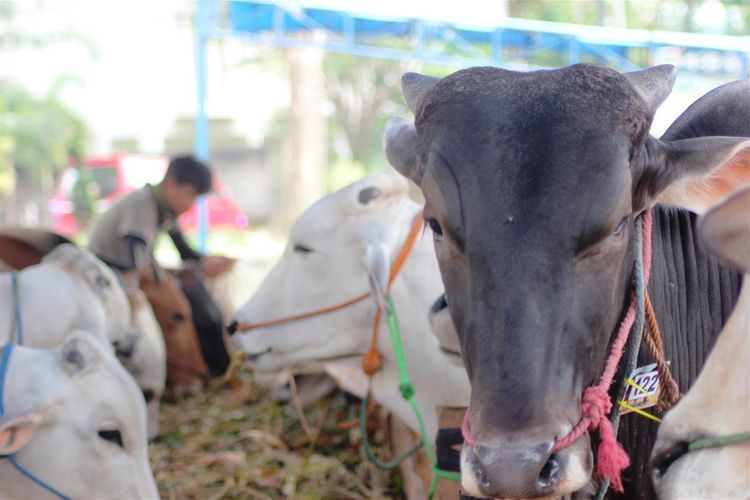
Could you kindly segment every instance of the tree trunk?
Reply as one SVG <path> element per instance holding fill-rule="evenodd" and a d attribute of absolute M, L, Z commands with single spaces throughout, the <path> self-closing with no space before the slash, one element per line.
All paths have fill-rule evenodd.
<path fill-rule="evenodd" d="M 323 51 L 312 48 L 285 49 L 284 56 L 288 65 L 291 93 L 290 120 L 282 162 L 281 181 L 281 207 L 278 218 L 279 229 L 288 229 L 301 212 L 324 194 L 328 141 L 324 107 L 327 100 L 323 67 Z"/>

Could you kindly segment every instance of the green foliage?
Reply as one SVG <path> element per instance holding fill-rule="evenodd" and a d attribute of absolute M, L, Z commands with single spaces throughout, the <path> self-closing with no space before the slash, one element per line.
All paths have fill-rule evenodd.
<path fill-rule="evenodd" d="M 703 4 L 703 0 L 508 0 L 508 12 L 510 17 L 515 17 L 566 23 L 613 26 L 635 29 L 699 32 L 701 27 L 695 25 L 696 10 Z M 750 2 L 746 0 L 721 0 L 721 4 L 725 10 L 726 17 L 723 33 L 730 35 L 746 35 L 750 29 Z"/>
<path fill-rule="evenodd" d="M 407 70 L 402 63 L 395 61 L 338 54 L 326 54 L 324 65 L 328 94 L 335 110 L 330 123 L 330 127 L 334 156 L 339 159 L 357 161 L 371 169 L 384 162 L 381 149 L 381 138 L 386 121 L 391 116 L 405 114 L 407 111 L 402 98 L 399 83 L 401 75 Z"/>
<path fill-rule="evenodd" d="M 41 178 L 50 174 L 67 165 L 70 157 L 82 158 L 85 153 L 87 130 L 82 118 L 53 96 L 38 98 L 19 85 L 11 81 L 0 81 L 0 139 L 11 140 L 13 145 L 9 152 L 11 159 L 17 170 L 24 170 L 33 178 Z"/>
<path fill-rule="evenodd" d="M 339 189 L 363 177 L 368 173 L 368 169 L 366 165 L 360 162 L 354 160 L 350 161 L 339 159 L 330 164 L 327 174 L 326 191 L 331 192 Z"/>

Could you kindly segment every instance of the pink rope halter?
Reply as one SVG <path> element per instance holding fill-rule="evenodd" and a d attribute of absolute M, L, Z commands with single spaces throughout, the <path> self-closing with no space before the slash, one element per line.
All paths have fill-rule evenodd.
<path fill-rule="evenodd" d="M 622 320 L 598 384 L 587 388 L 582 397 L 582 412 L 580 420 L 567 435 L 555 442 L 552 452 L 558 452 L 570 446 L 588 431 L 592 432 L 598 428 L 601 440 L 598 450 L 596 476 L 605 479 L 609 479 L 614 489 L 619 492 L 623 491 L 621 473 L 630 463 L 628 455 L 617 440 L 611 423 L 607 417 L 613 407 L 608 394 L 611 386 L 636 316 L 636 297 L 633 291 L 630 304 L 625 316 Z M 642 244 L 643 260 L 643 274 L 644 288 L 649 283 L 652 248 L 652 217 L 651 210 L 646 210 L 643 214 L 643 240 Z M 469 411 L 467 408 L 461 428 L 465 443 L 473 447 L 475 441 L 470 428 Z"/>

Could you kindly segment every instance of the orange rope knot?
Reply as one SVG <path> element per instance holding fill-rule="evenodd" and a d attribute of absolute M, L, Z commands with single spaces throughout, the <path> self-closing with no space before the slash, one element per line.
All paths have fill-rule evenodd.
<path fill-rule="evenodd" d="M 366 352 L 362 359 L 362 368 L 367 376 L 371 376 L 375 374 L 382 366 L 382 356 L 378 350 L 374 348 L 372 348 Z"/>

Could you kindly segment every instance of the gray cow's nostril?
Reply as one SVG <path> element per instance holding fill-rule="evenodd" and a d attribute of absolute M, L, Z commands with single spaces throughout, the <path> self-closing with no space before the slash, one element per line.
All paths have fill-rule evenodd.
<path fill-rule="evenodd" d="M 541 470 L 537 483 L 540 490 L 546 490 L 554 488 L 558 485 L 561 473 L 561 466 L 557 454 L 552 454 Z"/>

